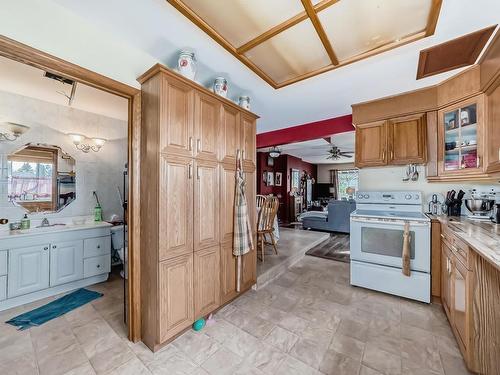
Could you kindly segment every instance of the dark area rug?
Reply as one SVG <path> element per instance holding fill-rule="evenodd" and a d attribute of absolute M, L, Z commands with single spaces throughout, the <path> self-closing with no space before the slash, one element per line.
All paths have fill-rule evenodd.
<path fill-rule="evenodd" d="M 330 238 L 306 252 L 306 255 L 308 255 L 348 263 L 350 262 L 350 245 L 349 241 L 350 237 L 349 234 L 337 233 L 330 233 Z"/>

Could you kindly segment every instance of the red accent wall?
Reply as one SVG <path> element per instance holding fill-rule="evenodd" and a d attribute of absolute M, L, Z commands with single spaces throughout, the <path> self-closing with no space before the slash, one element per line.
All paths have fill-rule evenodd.
<path fill-rule="evenodd" d="M 268 132 L 257 134 L 257 148 L 269 147 L 322 138 L 335 134 L 354 130 L 352 123 L 352 114 L 306 124 L 286 128 Z"/>
<path fill-rule="evenodd" d="M 317 166 L 313 164 L 306 162 L 299 158 L 289 155 L 282 155 L 278 158 L 274 158 L 274 166 L 268 166 L 267 161 L 268 157 L 268 153 L 264 152 L 257 152 L 257 194 L 267 195 L 272 194 L 278 197 L 280 204 L 278 215 L 280 220 L 283 222 L 288 222 L 288 209 L 290 185 L 290 181 L 291 169 L 298 169 L 302 177 L 303 171 L 305 171 L 317 181 Z M 282 172 L 282 186 L 267 186 L 264 182 L 262 173 L 266 172 L 273 172 L 276 176 L 276 172 Z"/>

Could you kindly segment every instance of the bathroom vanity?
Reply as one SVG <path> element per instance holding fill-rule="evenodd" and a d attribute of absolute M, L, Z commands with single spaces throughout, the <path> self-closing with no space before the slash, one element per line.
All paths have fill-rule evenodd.
<path fill-rule="evenodd" d="M 72 290 L 107 280 L 111 265 L 111 240 L 110 233 L 111 223 L 87 221 L 78 225 L 68 222 L 48 227 L 41 227 L 24 230 L 10 231 L 0 231 L 0 311 Z"/>

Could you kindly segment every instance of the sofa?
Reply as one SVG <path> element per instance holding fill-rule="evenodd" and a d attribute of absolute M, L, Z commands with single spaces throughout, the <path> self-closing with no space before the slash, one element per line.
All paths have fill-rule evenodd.
<path fill-rule="evenodd" d="M 335 232 L 350 233 L 350 215 L 356 208 L 356 202 L 353 200 L 332 200 L 328 203 L 327 210 L 322 212 L 314 211 L 303 212 L 299 217 L 299 219 L 302 223 L 304 229 L 311 229 L 325 231 Z"/>

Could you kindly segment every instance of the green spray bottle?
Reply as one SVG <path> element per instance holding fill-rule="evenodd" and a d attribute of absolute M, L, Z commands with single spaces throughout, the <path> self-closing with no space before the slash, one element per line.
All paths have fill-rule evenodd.
<path fill-rule="evenodd" d="M 100 222 L 103 220 L 102 213 L 102 208 L 99 201 L 98 197 L 95 191 L 93 191 L 93 194 L 96 200 L 96 205 L 94 209 L 94 221 L 96 222 Z"/>

